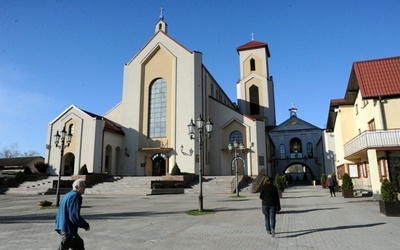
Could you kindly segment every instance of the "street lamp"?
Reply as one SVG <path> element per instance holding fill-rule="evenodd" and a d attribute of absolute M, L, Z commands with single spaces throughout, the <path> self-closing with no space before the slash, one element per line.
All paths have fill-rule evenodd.
<path fill-rule="evenodd" d="M 199 211 L 203 211 L 203 205 L 202 184 L 202 151 L 203 141 L 204 141 L 211 137 L 213 127 L 213 123 L 211 121 L 209 117 L 208 120 L 204 125 L 204 121 L 201 114 L 200 114 L 198 119 L 196 120 L 196 124 L 193 123 L 193 119 L 191 119 L 191 121 L 188 126 L 189 134 L 191 140 L 194 140 L 199 143 L 199 198 L 198 196 L 199 202 Z M 195 132 L 195 128 L 197 127 L 198 132 L 198 136 L 196 138 Z"/>
<path fill-rule="evenodd" d="M 62 166 L 64 151 L 64 149 L 69 146 L 71 142 L 72 134 L 67 132 L 64 125 L 64 127 L 63 129 L 60 133 L 62 134 L 60 135 L 58 129 L 56 135 L 54 135 L 56 147 L 60 147 L 61 151 L 60 158 L 60 164 L 58 177 L 57 190 L 56 195 L 57 199 L 56 201 L 56 205 L 58 208 L 60 201 L 60 192 L 61 172 Z M 59 146 L 60 140 L 61 138 L 61 145 Z M 65 144 L 66 141 L 66 146 Z"/>
<path fill-rule="evenodd" d="M 232 143 L 229 143 L 228 146 L 229 151 L 231 154 L 234 149 L 234 157 L 235 165 L 236 183 L 236 194 L 239 198 L 239 189 L 238 174 L 238 170 L 237 161 L 239 157 L 239 155 L 242 151 L 244 148 L 244 146 L 242 142 L 238 143 L 235 139 L 232 146 Z M 239 149 L 239 153 L 238 151 Z"/>

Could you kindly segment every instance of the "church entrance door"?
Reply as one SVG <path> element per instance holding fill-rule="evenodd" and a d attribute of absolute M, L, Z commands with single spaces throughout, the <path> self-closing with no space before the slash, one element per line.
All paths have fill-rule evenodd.
<path fill-rule="evenodd" d="M 165 175 L 166 171 L 166 157 L 164 154 L 158 153 L 160 154 L 155 154 L 152 158 L 152 175 L 154 176 L 158 176 Z"/>

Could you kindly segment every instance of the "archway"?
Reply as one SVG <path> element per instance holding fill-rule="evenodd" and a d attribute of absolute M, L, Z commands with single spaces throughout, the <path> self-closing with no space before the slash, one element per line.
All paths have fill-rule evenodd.
<path fill-rule="evenodd" d="M 287 166 L 285 170 L 284 169 L 284 174 L 289 184 L 295 183 L 298 184 L 310 184 L 310 180 L 315 180 L 315 176 L 311 168 L 305 164 L 300 162 L 296 162 L 298 163 L 293 163 Z"/>
<path fill-rule="evenodd" d="M 160 153 L 153 155 L 152 160 L 152 175 L 154 176 L 158 176 L 165 175 L 166 171 L 166 157 L 164 154 Z"/>
<path fill-rule="evenodd" d="M 69 176 L 73 175 L 75 170 L 74 169 L 74 165 L 75 157 L 73 153 L 66 153 L 64 157 L 64 168 L 63 175 L 68 176 Z"/>

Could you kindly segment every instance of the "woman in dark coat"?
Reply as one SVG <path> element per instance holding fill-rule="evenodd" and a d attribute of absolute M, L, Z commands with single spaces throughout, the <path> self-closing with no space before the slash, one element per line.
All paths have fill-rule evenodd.
<path fill-rule="evenodd" d="M 260 199 L 262 199 L 262 213 L 264 214 L 265 220 L 265 226 L 267 233 L 272 235 L 273 238 L 275 235 L 276 213 L 281 210 L 279 195 L 277 187 L 272 184 L 270 178 L 268 177 L 264 177 L 263 185 L 260 192 Z"/>

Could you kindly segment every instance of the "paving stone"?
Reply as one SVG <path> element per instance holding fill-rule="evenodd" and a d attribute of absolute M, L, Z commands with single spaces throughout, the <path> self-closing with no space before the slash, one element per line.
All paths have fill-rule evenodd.
<path fill-rule="evenodd" d="M 203 216 L 189 216 L 185 212 L 198 208 L 198 194 L 163 195 L 153 196 L 117 194 L 85 194 L 81 214 L 91 224 L 91 230 L 87 232 L 80 229 L 80 235 L 85 241 L 86 250 L 113 249 L 117 250 L 130 249 L 229 249 L 353 249 L 398 249 L 398 241 L 400 229 L 400 218 L 383 216 L 379 212 L 378 202 L 374 202 L 371 197 L 360 197 L 348 199 L 342 198 L 339 192 L 336 197 L 330 197 L 329 191 L 318 186 L 299 186 L 286 189 L 281 200 L 282 210 L 277 216 L 276 234 L 274 239 L 266 233 L 258 193 L 241 193 L 241 197 L 233 198 L 231 194 L 219 194 L 203 192 L 204 200 L 204 209 L 212 209 L 217 213 Z M 36 204 L 44 196 L 34 195 L 7 194 L 0 196 L 0 249 L 56 249 L 60 239 L 53 230 L 56 209 L 39 209 Z M 55 195 L 48 195 L 46 199 L 55 202 Z"/>

